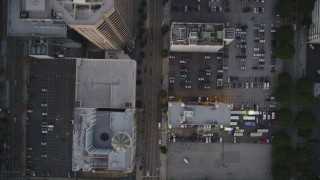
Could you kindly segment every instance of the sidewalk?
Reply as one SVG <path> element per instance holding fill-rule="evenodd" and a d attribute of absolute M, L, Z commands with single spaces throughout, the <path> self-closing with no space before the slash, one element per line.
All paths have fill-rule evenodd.
<path fill-rule="evenodd" d="M 168 88 L 169 82 L 168 83 L 169 69 L 169 57 L 162 59 L 162 73 L 163 81 L 162 88 L 168 92 Z M 168 141 L 167 143 L 168 137 L 167 133 L 168 131 L 168 125 L 167 127 L 168 122 L 167 113 L 162 113 L 162 125 L 163 125 L 161 130 L 162 132 L 164 131 L 166 133 L 161 133 L 162 142 L 162 146 L 166 146 L 167 148 Z M 167 169 L 166 164 L 167 160 L 167 156 L 161 153 L 160 154 L 160 172 L 159 170 L 160 176 L 160 180 L 166 180 L 166 171 Z M 164 7 L 164 13 L 163 18 L 164 24 L 168 25 L 170 28 L 171 18 L 171 10 L 170 12 L 171 1 L 169 0 L 169 1 Z M 170 47 L 169 44 L 170 30 L 163 38 L 163 49 L 167 49 L 169 52 Z"/>

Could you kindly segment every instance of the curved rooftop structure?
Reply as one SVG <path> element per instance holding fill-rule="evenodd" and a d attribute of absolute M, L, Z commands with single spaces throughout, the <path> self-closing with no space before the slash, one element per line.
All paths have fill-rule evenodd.
<path fill-rule="evenodd" d="M 132 141 L 131 137 L 128 133 L 124 132 L 121 132 L 117 133 L 114 137 L 113 135 L 112 141 L 112 145 L 113 149 L 117 151 L 118 152 L 125 152 L 131 147 L 131 143 Z"/>

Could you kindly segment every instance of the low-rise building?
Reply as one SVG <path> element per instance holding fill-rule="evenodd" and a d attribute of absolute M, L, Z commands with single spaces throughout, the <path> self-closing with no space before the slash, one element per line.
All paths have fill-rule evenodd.
<path fill-rule="evenodd" d="M 185 23 L 173 22 L 171 26 L 170 43 L 170 51 L 175 52 L 209 52 L 207 53 L 217 52 L 221 49 L 226 45 L 233 41 L 235 37 L 235 32 L 234 28 L 224 28 L 224 24 L 218 23 Z"/>
<path fill-rule="evenodd" d="M 198 103 L 191 103 L 187 104 L 182 102 L 168 102 L 168 122 L 169 128 L 183 128 L 188 126 L 199 125 L 221 125 L 230 126 L 230 110 L 228 104 L 218 103 L 209 103 L 205 105 Z"/>

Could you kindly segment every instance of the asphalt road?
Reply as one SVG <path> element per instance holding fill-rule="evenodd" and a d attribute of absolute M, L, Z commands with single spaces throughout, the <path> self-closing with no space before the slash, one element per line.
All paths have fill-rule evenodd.
<path fill-rule="evenodd" d="M 25 127 L 24 117 L 24 113 L 20 111 L 13 111 L 14 107 L 18 105 L 24 104 L 24 86 L 22 82 L 25 80 L 24 73 L 24 68 L 22 62 L 23 57 L 25 54 L 25 48 L 27 48 L 25 41 L 23 39 L 15 37 L 7 37 L 7 49 L 6 53 L 7 65 L 6 69 L 8 70 L 6 75 L 9 82 L 9 104 L 10 114 L 8 119 L 9 123 L 8 127 L 10 140 L 10 146 L 14 147 L 15 138 L 19 138 L 20 145 L 17 145 L 22 148 L 22 152 L 18 151 L 14 151 L 14 148 L 11 148 L 11 152 L 9 170 L 10 172 L 24 169 L 24 159 L 23 155 L 24 143 L 24 139 L 23 139 L 25 131 L 23 127 Z M 15 133 L 19 131 L 21 133 Z"/>
<path fill-rule="evenodd" d="M 161 75 L 161 60 L 162 40 L 161 27 L 163 12 L 163 8 L 162 1 L 154 0 L 148 0 L 149 12 L 149 26 L 147 34 L 148 38 L 147 39 L 148 41 L 145 50 L 146 55 L 145 62 L 145 67 L 147 70 L 144 79 L 144 98 L 143 103 L 145 107 L 144 122 L 144 127 L 142 143 L 142 151 L 143 160 L 142 164 L 143 170 L 143 176 L 149 175 L 151 179 L 159 178 L 159 168 L 160 164 L 159 155 L 159 146 L 160 132 L 157 126 L 161 119 L 159 91 L 160 91 L 161 87 L 160 79 Z M 148 177 L 143 179 L 149 179 Z"/>

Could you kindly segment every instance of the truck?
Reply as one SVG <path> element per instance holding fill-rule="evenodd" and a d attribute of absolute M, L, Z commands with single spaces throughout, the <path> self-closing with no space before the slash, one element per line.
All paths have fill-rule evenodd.
<path fill-rule="evenodd" d="M 266 112 L 263 112 L 263 120 L 266 120 L 267 116 L 266 117 Z"/>
<path fill-rule="evenodd" d="M 234 129 L 230 127 L 225 127 L 224 130 L 227 131 L 232 131 Z"/>
<path fill-rule="evenodd" d="M 257 129 L 257 133 L 266 133 L 270 130 L 267 129 Z"/>
<path fill-rule="evenodd" d="M 236 126 L 237 124 L 237 122 L 230 122 L 231 127 L 232 126 Z"/>
<path fill-rule="evenodd" d="M 243 120 L 254 121 L 255 121 L 255 116 L 243 116 Z"/>
<path fill-rule="evenodd" d="M 184 158 L 184 162 L 187 164 L 190 164 L 189 160 L 186 158 Z"/>
<path fill-rule="evenodd" d="M 230 116 L 230 120 L 239 120 L 239 116 Z"/>
<path fill-rule="evenodd" d="M 257 133 L 259 132 L 255 133 L 250 133 L 250 137 L 258 137 L 262 136 L 262 133 Z"/>
<path fill-rule="evenodd" d="M 243 136 L 243 133 L 236 132 L 235 134 L 234 132 L 234 136 Z"/>

